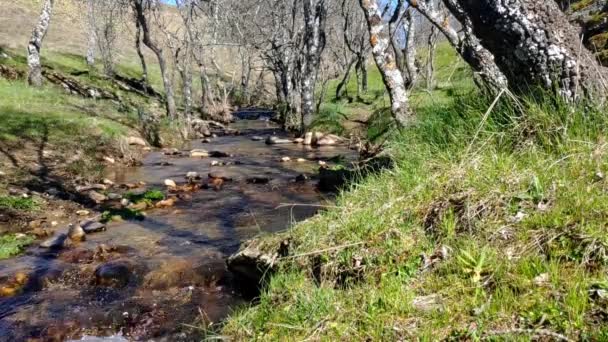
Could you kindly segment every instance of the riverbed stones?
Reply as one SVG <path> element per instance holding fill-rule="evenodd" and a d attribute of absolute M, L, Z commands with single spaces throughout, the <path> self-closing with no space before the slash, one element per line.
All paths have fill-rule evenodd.
<path fill-rule="evenodd" d="M 163 151 L 163 154 L 169 156 L 176 156 L 181 154 L 181 152 L 176 148 L 168 148 Z"/>
<path fill-rule="evenodd" d="M 301 138 L 295 138 L 293 141 L 293 143 L 297 144 L 301 144 L 304 143 L 305 139 L 300 137 Z"/>
<path fill-rule="evenodd" d="M 190 151 L 190 157 L 195 158 L 205 158 L 209 157 L 209 152 L 203 149 L 194 149 Z"/>
<path fill-rule="evenodd" d="M 177 186 L 176 182 L 170 179 L 165 179 L 164 181 L 164 185 L 170 188 L 176 188 Z"/>
<path fill-rule="evenodd" d="M 157 208 L 168 208 L 172 207 L 176 204 L 177 200 L 177 198 L 173 197 L 171 197 L 164 200 L 162 200 L 156 203 L 155 206 Z"/>
<path fill-rule="evenodd" d="M 71 224 L 68 231 L 68 235 L 69 239 L 75 242 L 81 242 L 86 240 L 86 233 L 84 229 L 79 225 L 75 225 Z"/>
<path fill-rule="evenodd" d="M 267 145 L 287 144 L 289 144 L 293 143 L 293 141 L 289 139 L 281 138 L 274 136 L 269 136 L 265 141 Z"/>
<path fill-rule="evenodd" d="M 106 225 L 100 222 L 92 220 L 88 220 L 80 223 L 80 227 L 82 228 L 85 233 L 90 234 L 105 231 L 106 229 Z"/>
<path fill-rule="evenodd" d="M 197 172 L 191 171 L 187 173 L 185 177 L 188 181 L 200 180 L 201 178 L 201 177 Z"/>
<path fill-rule="evenodd" d="M 232 155 L 228 153 L 220 151 L 212 151 L 210 152 L 209 153 L 209 157 L 214 158 L 225 158 L 232 157 Z"/>
<path fill-rule="evenodd" d="M 118 261 L 114 261 L 103 264 L 97 267 L 95 271 L 95 282 L 97 286 L 108 287 L 123 288 L 129 284 L 132 274 L 130 265 L 124 262 Z"/>
<path fill-rule="evenodd" d="M 54 236 L 46 240 L 40 244 L 40 247 L 53 250 L 62 248 L 65 246 L 68 235 L 63 233 Z"/>
<path fill-rule="evenodd" d="M 251 139 L 253 141 L 264 141 L 265 139 L 264 137 L 260 136 L 252 136 Z"/>
<path fill-rule="evenodd" d="M 108 193 L 107 198 L 110 200 L 119 200 L 123 197 L 119 194 L 115 193 Z"/>
<path fill-rule="evenodd" d="M 290 162 L 291 160 L 291 158 L 287 156 L 283 157 L 279 160 L 282 162 Z"/>
<path fill-rule="evenodd" d="M 102 184 L 106 185 L 107 186 L 113 186 L 114 184 L 114 182 L 109 179 L 106 178 L 102 180 Z"/>
<path fill-rule="evenodd" d="M 93 190 L 88 193 L 88 197 L 96 203 L 98 204 L 102 203 L 108 199 L 106 196 L 96 191 Z"/>
<path fill-rule="evenodd" d="M 254 184 L 268 184 L 271 180 L 271 178 L 266 176 L 254 176 L 246 179 L 247 183 Z"/>
<path fill-rule="evenodd" d="M 220 171 L 213 171 L 208 174 L 208 177 L 211 179 L 219 179 L 223 181 L 228 182 L 233 180 L 232 176 L 224 172 Z"/>

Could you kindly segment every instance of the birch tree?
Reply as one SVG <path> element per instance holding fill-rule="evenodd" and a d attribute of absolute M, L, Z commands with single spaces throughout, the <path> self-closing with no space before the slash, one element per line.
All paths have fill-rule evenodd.
<path fill-rule="evenodd" d="M 484 0 L 473 1 L 465 0 L 444 0 L 445 5 L 462 22 L 466 22 L 467 26 L 480 42 L 495 58 L 497 64 L 508 80 L 510 86 L 516 90 L 525 91 L 534 86 L 555 91 L 566 99 L 575 100 L 581 97 L 605 98 L 606 85 L 605 81 L 606 71 L 595 59 L 591 52 L 582 46 L 578 29 L 571 25 L 555 1 L 537 0 L 512 0 L 508 1 Z"/>
<path fill-rule="evenodd" d="M 412 121 L 413 113 L 409 105 L 409 93 L 406 88 L 403 75 L 397 65 L 394 51 L 392 45 L 389 25 L 384 18 L 383 12 L 380 7 L 378 0 L 360 0 L 360 5 L 364 12 L 370 35 L 370 42 L 372 49 L 372 53 L 376 64 L 382 76 L 385 85 L 388 91 L 391 103 L 391 112 L 396 122 L 403 126 L 408 125 Z M 398 0 L 396 11 L 400 11 L 402 4 L 402 0 Z"/>
<path fill-rule="evenodd" d="M 41 48 L 49 27 L 52 15 L 54 0 L 44 0 L 42 9 L 37 23 L 34 29 L 30 40 L 29 41 L 27 49 L 27 60 L 29 69 L 28 78 L 28 84 L 32 86 L 38 87 L 42 86 L 42 69 L 40 57 Z"/>
<path fill-rule="evenodd" d="M 327 9 L 325 0 L 303 0 L 304 28 L 304 63 L 302 79 L 302 99 L 301 103 L 302 107 L 302 123 L 301 132 L 306 132 L 312 123 L 315 111 L 314 93 L 322 54 L 326 44 L 325 27 L 327 19 Z"/>

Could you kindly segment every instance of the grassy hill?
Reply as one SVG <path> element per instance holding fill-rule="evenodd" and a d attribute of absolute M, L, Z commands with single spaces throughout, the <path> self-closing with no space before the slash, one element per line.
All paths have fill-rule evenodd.
<path fill-rule="evenodd" d="M 342 193 L 334 207 L 284 233 L 259 237 L 254 244 L 277 258 L 258 301 L 234 314 L 218 333 L 234 340 L 357 340 L 397 341 L 402 340 L 608 340 L 608 241 L 606 233 L 608 151 L 605 138 L 608 126 L 604 111 L 587 104 L 573 109 L 559 100 L 542 94 L 519 99 L 505 92 L 498 100 L 487 98 L 473 89 L 467 71 L 462 69 L 453 83 L 446 83 L 446 74 L 440 75 L 440 89 L 430 95 L 417 90 L 413 96 L 418 118 L 417 123 L 390 138 L 388 151 L 395 162 L 395 168 L 356 181 Z M 359 104 L 339 104 L 343 113 L 361 109 Z M 449 69 L 454 59 L 442 58 L 440 69 Z M 372 90 L 380 87 L 374 74 Z M 282 245 L 289 241 L 288 253 Z"/>

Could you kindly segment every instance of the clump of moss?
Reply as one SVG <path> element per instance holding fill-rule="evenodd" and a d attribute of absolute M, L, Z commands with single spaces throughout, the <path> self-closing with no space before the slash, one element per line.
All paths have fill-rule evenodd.
<path fill-rule="evenodd" d="M 24 248 L 31 244 L 34 240 L 34 238 L 30 236 L 26 235 L 7 234 L 7 235 L 0 236 L 0 259 L 6 259 L 18 255 L 23 252 Z"/>
<path fill-rule="evenodd" d="M 140 221 L 145 219 L 145 215 L 140 211 L 128 208 L 122 208 L 120 209 L 113 209 L 107 210 L 102 213 L 100 221 L 105 223 L 116 220 L 136 220 Z"/>
<path fill-rule="evenodd" d="M 155 189 L 151 189 L 141 193 L 137 193 L 129 192 L 124 195 L 124 199 L 125 198 L 134 203 L 144 202 L 150 205 L 154 202 L 160 201 L 165 199 L 165 194 L 161 190 Z"/>

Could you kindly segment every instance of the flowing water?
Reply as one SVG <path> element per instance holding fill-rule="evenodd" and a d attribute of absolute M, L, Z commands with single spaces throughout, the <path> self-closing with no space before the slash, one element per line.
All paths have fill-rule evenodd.
<path fill-rule="evenodd" d="M 301 204 L 320 204 L 329 200 L 328 196 L 317 191 L 314 180 L 295 182 L 296 176 L 303 174 L 313 176 L 318 168 L 318 160 L 327 160 L 337 156 L 353 158 L 355 154 L 343 146 L 314 148 L 293 144 L 267 146 L 263 141 L 253 141 L 252 136 L 266 136 L 281 132 L 266 120 L 241 120 L 230 126 L 243 132 L 237 136 L 220 136 L 207 143 L 192 141 L 183 150 L 198 148 L 230 154 L 228 158 L 191 158 L 187 156 L 171 157 L 159 152 L 148 153 L 140 167 L 109 170 L 107 177 L 118 184 L 144 181 L 147 188 L 164 188 L 163 181 L 168 178 L 183 183 L 185 174 L 193 170 L 204 177 L 210 172 L 220 171 L 234 179 L 218 191 L 212 189 L 195 191 L 171 208 L 150 210 L 143 221 L 110 222 L 107 231 L 88 235 L 86 241 L 58 252 L 50 252 L 34 246 L 23 256 L 0 262 L 0 280 L 24 274 L 27 282 L 22 292 L 12 297 L 0 297 L 0 341 L 77 339 L 85 335 L 105 336 L 122 335 L 131 340 L 197 341 L 204 334 L 203 330 L 191 328 L 185 324 L 222 321 L 236 306 L 245 303 L 225 266 L 225 258 L 237 250 L 241 242 L 263 231 L 273 232 L 285 229 L 294 222 L 314 215 L 319 207 Z M 128 285 L 119 288 L 99 286 L 95 279 L 95 269 L 106 262 L 128 266 Z M 271 179 L 267 184 L 251 184 L 245 180 L 255 177 Z M 211 160 L 234 163 L 229 166 L 211 166 Z M 280 162 L 283 156 L 291 156 L 292 162 Z M 241 117 L 250 117 L 252 113 L 241 113 Z M 306 158 L 306 162 L 296 162 L 296 158 Z"/>

